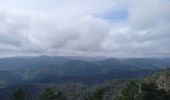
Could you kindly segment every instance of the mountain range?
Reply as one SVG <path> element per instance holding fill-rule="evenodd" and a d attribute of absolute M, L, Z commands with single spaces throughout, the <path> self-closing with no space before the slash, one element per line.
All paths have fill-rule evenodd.
<path fill-rule="evenodd" d="M 0 61 L 0 100 L 11 100 L 10 98 L 15 90 L 19 88 L 22 88 L 27 91 L 28 94 L 33 96 L 35 100 L 36 100 L 37 96 L 39 95 L 48 88 L 56 88 L 65 93 L 67 90 L 71 92 L 73 87 L 79 90 L 84 89 L 82 94 L 78 92 L 71 94 L 76 96 L 69 96 L 68 100 L 82 100 L 81 98 L 88 97 L 89 99 L 89 94 L 91 95 L 96 92 L 95 88 L 99 86 L 102 91 L 104 89 L 101 86 L 105 88 L 107 87 L 112 94 L 116 94 L 121 91 L 113 91 L 113 89 L 120 90 L 124 84 L 130 80 L 140 80 L 146 78 L 154 73 L 159 72 L 166 69 L 170 66 L 169 58 L 123 58 L 117 58 L 95 57 L 76 57 L 68 56 L 70 57 L 62 56 L 39 56 L 35 57 L 19 57 L 1 58 Z M 82 95 L 79 99 L 76 99 L 77 95 Z M 107 96 L 108 90 L 106 93 L 106 97 L 111 98 Z M 110 100 L 109 98 L 104 100 Z M 70 86 L 72 87 L 70 91 Z M 93 100 L 98 100 L 97 98 Z M 86 92 L 89 91 L 90 93 Z"/>
<path fill-rule="evenodd" d="M 21 57 L 1 58 L 0 61 L 0 86 L 2 87 L 10 85 L 20 84 L 35 83 L 55 83 L 76 82 L 80 82 L 91 85 L 91 84 L 95 84 L 107 81 L 107 80 L 116 79 L 127 79 L 131 78 L 133 79 L 138 78 L 142 78 L 153 73 L 166 68 L 170 65 L 169 58 L 133 58 L 125 59 L 105 58 L 101 58 L 93 57 L 95 58 L 81 57 L 57 57 L 43 56 L 40 56 L 36 57 Z"/>

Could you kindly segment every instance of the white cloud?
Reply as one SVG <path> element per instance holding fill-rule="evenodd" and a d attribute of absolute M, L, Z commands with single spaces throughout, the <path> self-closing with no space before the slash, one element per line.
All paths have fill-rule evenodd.
<path fill-rule="evenodd" d="M 70 1 L 68 0 L 31 0 L 27 1 L 19 0 L 2 0 L 0 6 L 0 50 L 1 54 L 5 52 L 9 55 L 16 55 L 20 53 L 24 55 L 29 53 L 34 54 L 51 54 L 74 55 L 96 55 L 119 56 L 161 56 L 170 55 L 168 43 L 170 42 L 170 10 L 170 2 L 167 0 L 124 0 L 73 0 Z M 112 14 L 111 11 L 123 11 L 118 9 L 125 9 L 128 13 L 127 18 L 123 19 L 119 22 L 112 22 L 112 20 L 106 18 L 102 18 L 97 15 L 106 14 L 107 11 Z M 119 13 L 121 14 L 125 12 Z"/>
<path fill-rule="evenodd" d="M 169 23 L 170 17 L 170 10 L 169 12 L 170 6 L 170 1 L 166 0 L 145 0 L 137 1 L 139 0 L 134 0 L 134 2 L 130 5 L 129 14 L 129 18 L 130 24 L 131 24 L 136 28 L 143 29 L 152 28 L 150 27 L 155 27 L 155 25 L 162 23 L 166 23 L 168 21 Z"/>

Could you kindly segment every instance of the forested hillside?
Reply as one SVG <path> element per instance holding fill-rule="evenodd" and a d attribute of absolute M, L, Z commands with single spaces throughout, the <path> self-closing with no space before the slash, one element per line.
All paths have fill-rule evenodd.
<path fill-rule="evenodd" d="M 170 80 L 169 82 L 170 75 L 170 71 L 168 70 L 167 70 L 165 71 L 158 72 L 154 74 L 143 79 L 127 80 L 114 80 L 110 81 L 100 84 L 91 86 L 85 85 L 79 83 L 75 83 L 55 84 L 36 84 L 28 85 L 12 86 L 0 89 L 0 99 L 5 100 L 169 100 L 170 98 Z"/>

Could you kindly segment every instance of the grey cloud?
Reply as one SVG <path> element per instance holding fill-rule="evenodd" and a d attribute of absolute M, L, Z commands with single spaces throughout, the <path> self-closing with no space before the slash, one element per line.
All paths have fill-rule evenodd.
<path fill-rule="evenodd" d="M 100 50 L 100 46 L 109 31 L 109 25 L 107 21 L 98 18 L 92 15 L 75 16 L 75 18 L 63 18 L 60 16 L 56 16 L 58 15 L 53 16 L 53 14 L 47 15 L 45 14 L 47 13 L 40 13 L 43 17 L 42 16 L 32 15 L 32 13 L 28 14 L 29 13 L 25 14 L 22 12 L 20 12 L 15 15 L 9 11 L 8 10 L 7 14 L 2 14 L 5 18 L 0 20 L 2 21 L 1 26 L 3 26 L 0 30 L 1 30 L 0 34 L 1 38 L 0 43 L 16 47 L 18 48 L 17 50 L 21 52 L 26 52 L 31 53 L 29 52 L 40 53 L 57 53 L 63 51 L 80 52 L 93 52 Z M 3 44 L 4 48 L 8 48 L 4 45 Z"/>
<path fill-rule="evenodd" d="M 108 32 L 108 24 L 104 20 L 96 18 L 92 16 L 85 16 L 74 19 L 69 19 L 67 23 L 61 24 L 60 23 L 59 19 L 56 19 L 54 24 L 52 25 L 47 24 L 49 23 L 45 23 L 42 25 L 47 25 L 46 28 L 42 28 L 40 25 L 40 28 L 35 28 L 35 30 L 33 34 L 32 34 L 34 38 L 36 38 L 38 42 L 44 41 L 44 45 L 48 48 L 56 49 L 60 48 L 58 49 L 64 48 L 62 49 L 81 50 L 79 51 L 84 50 L 96 50 L 100 48 L 100 45 L 103 41 L 106 36 Z M 51 27 L 48 27 L 49 26 Z"/>
<path fill-rule="evenodd" d="M 25 7 L 14 4 L 5 5 L 0 8 L 0 52 L 2 53 L 5 51 L 13 55 L 19 53 L 17 52 L 22 52 L 23 55 L 28 53 L 35 54 L 47 54 L 54 55 L 52 54 L 75 55 L 95 55 L 118 56 L 163 56 L 170 55 L 169 49 L 170 49 L 168 45 L 170 41 L 170 10 L 170 2 L 166 0 L 141 0 L 143 1 L 135 0 L 113 0 L 103 1 L 98 3 L 98 0 L 89 0 L 85 2 L 82 0 L 76 0 L 70 4 L 59 1 L 57 2 L 62 5 L 53 8 L 54 6 L 49 3 L 48 6 L 52 6 L 52 9 L 47 9 L 41 6 L 42 7 L 37 6 L 37 8 L 31 6 Z M 119 22 L 114 23 L 107 19 L 103 19 L 97 16 L 105 12 L 114 11 L 113 8 L 118 9 L 122 9 L 120 7 L 127 8 L 128 15 L 128 19 L 125 23 Z M 53 0 L 49 2 L 54 2 Z M 35 3 L 34 1 L 29 1 Z"/>
<path fill-rule="evenodd" d="M 18 33 L 23 30 L 24 30 L 25 26 L 26 25 L 20 24 L 19 24 L 17 19 L 14 18 L 9 15 L 5 14 L 3 14 L 3 16 L 4 18 L 0 20 L 0 43 L 8 45 L 18 46 L 22 44 L 22 41 L 24 37 L 23 34 Z"/>
<path fill-rule="evenodd" d="M 151 0 L 147 1 L 149 0 L 136 1 L 134 0 L 134 3 L 132 0 L 132 3 L 129 8 L 129 21 L 131 25 L 132 23 L 133 27 L 140 29 L 145 29 L 154 27 L 159 24 L 161 23 L 165 23 L 170 20 L 169 18 L 170 14 L 169 10 L 170 8 L 170 2 L 166 0 Z"/>
<path fill-rule="evenodd" d="M 137 1 L 133 0 L 135 1 L 129 1 L 128 8 L 129 17 L 128 24 L 125 28 L 121 27 L 118 29 L 112 30 L 109 36 L 110 36 L 107 40 L 104 45 L 104 48 L 110 47 L 109 48 L 104 50 L 111 52 L 114 52 L 113 55 L 117 55 L 132 56 L 169 56 L 170 54 L 169 50 L 170 48 L 168 45 L 170 42 L 170 28 L 169 30 L 170 25 L 170 21 L 169 17 L 170 13 L 169 9 L 170 5 L 170 2 L 166 0 L 147 0 Z M 126 31 L 121 31 L 124 30 Z"/>

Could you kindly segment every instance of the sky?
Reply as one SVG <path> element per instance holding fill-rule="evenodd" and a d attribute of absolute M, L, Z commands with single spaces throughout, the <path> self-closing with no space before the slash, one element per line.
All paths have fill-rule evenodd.
<path fill-rule="evenodd" d="M 59 55 L 88 56 L 99 56 L 122 57 L 170 57 L 170 0 L 0 0 L 0 57 L 9 56 L 17 56 L 40 55 L 51 55 L 53 56 Z"/>

